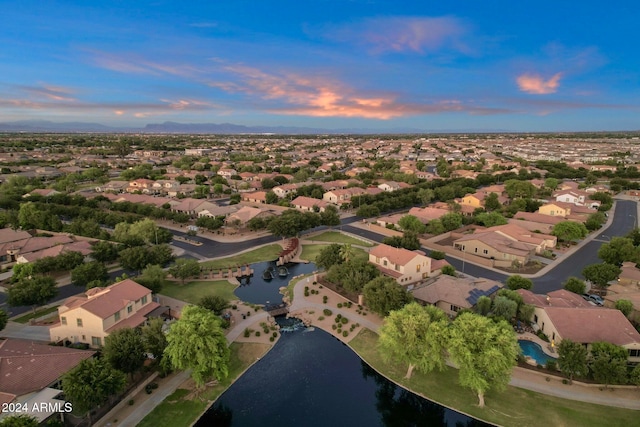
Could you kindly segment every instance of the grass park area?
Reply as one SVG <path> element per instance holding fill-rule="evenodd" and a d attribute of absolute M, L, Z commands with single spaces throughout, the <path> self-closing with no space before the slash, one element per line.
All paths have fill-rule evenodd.
<path fill-rule="evenodd" d="M 204 262 L 200 265 L 216 269 L 242 266 L 253 263 L 276 260 L 283 249 L 281 245 L 277 244 L 271 244 L 246 252 L 227 257 Z"/>
<path fill-rule="evenodd" d="M 321 250 L 329 245 L 323 244 L 312 244 L 310 245 L 303 245 L 303 249 L 300 258 L 311 262 L 315 262 L 316 257 L 318 256 Z M 367 252 L 362 249 L 353 247 L 352 250 L 355 258 L 363 257 L 361 258 L 367 258 L 368 256 Z"/>
<path fill-rule="evenodd" d="M 463 387 L 458 384 L 458 373 L 456 369 L 448 367 L 442 372 L 435 371 L 425 375 L 415 370 L 410 380 L 403 379 L 406 373 L 406 366 L 384 363 L 376 348 L 378 335 L 364 328 L 349 344 L 364 360 L 376 370 L 393 381 L 431 400 L 489 422 L 504 426 L 531 427 L 544 425 L 549 426 L 614 426 L 637 425 L 640 414 L 639 411 L 604 406 L 554 397 L 510 386 L 503 392 L 489 391 L 485 397 L 485 408 L 478 408 L 477 403 L 477 396 L 469 389 Z"/>
<path fill-rule="evenodd" d="M 52 307 L 44 308 L 36 311 L 35 313 L 30 312 L 12 320 L 18 323 L 24 324 L 28 323 L 32 319 L 36 319 L 58 311 L 58 306 L 54 306 Z"/>
<path fill-rule="evenodd" d="M 237 300 L 238 299 L 234 292 L 236 285 L 231 284 L 226 280 L 218 280 L 216 281 L 195 281 L 186 283 L 183 285 L 178 282 L 166 281 L 161 290 L 160 294 L 183 301 L 193 304 L 197 304 L 204 296 L 217 295 L 222 297 L 229 301 Z"/>
<path fill-rule="evenodd" d="M 349 236 L 337 231 L 328 231 L 305 239 L 307 240 L 323 242 L 327 242 L 345 244 L 349 244 L 368 247 L 372 247 L 373 245 L 362 240 Z"/>
<path fill-rule="evenodd" d="M 228 377 L 215 385 L 207 388 L 197 395 L 193 390 L 179 388 L 161 403 L 139 423 L 137 427 L 189 427 L 202 415 L 209 405 L 223 393 L 250 365 L 267 352 L 271 345 L 255 343 L 238 343 L 234 342 L 230 346 L 231 353 Z"/>

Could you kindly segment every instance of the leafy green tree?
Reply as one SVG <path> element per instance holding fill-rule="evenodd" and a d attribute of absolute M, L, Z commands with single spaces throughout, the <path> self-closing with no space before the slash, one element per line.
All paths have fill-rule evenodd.
<path fill-rule="evenodd" d="M 393 279 L 381 276 L 374 279 L 366 284 L 363 289 L 365 303 L 372 311 L 386 317 L 391 310 L 398 310 L 413 300 L 412 295 L 401 286 Z"/>
<path fill-rule="evenodd" d="M 341 257 L 344 262 L 348 262 L 352 260 L 353 258 L 353 248 L 351 244 L 350 243 L 346 243 L 342 245 L 341 244 L 340 253 Z"/>
<path fill-rule="evenodd" d="M 113 244 L 109 242 L 103 241 L 99 241 L 92 246 L 91 257 L 95 260 L 99 262 L 108 263 L 115 261 L 118 257 L 118 248 Z"/>
<path fill-rule="evenodd" d="M 633 243 L 634 246 L 640 246 L 640 228 L 635 228 L 629 232 L 625 237 L 631 239 Z"/>
<path fill-rule="evenodd" d="M 457 315 L 450 330 L 447 348 L 452 359 L 459 368 L 459 380 L 461 385 L 472 389 L 478 396 L 480 407 L 484 407 L 484 396 L 489 389 L 503 390 L 510 381 L 511 371 L 516 364 L 517 357 L 521 352 L 513 328 L 505 321 L 495 322 L 488 318 L 469 312 Z"/>
<path fill-rule="evenodd" d="M 76 285 L 86 287 L 87 284 L 92 281 L 105 281 L 108 277 L 108 273 L 107 269 L 103 263 L 96 261 L 92 261 L 75 267 L 71 272 L 71 280 Z"/>
<path fill-rule="evenodd" d="M 151 290 L 154 294 L 159 293 L 166 279 L 167 273 L 160 265 L 154 265 L 147 265 L 142 271 L 140 275 L 136 277 L 136 281 L 140 284 L 146 287 Z"/>
<path fill-rule="evenodd" d="M 138 272 L 142 271 L 147 265 L 152 264 L 149 249 L 145 246 L 136 246 L 124 249 L 119 252 L 120 264 L 124 269 L 137 271 Z"/>
<path fill-rule="evenodd" d="M 587 355 L 587 349 L 579 343 L 571 341 L 570 339 L 563 339 L 558 346 L 558 367 L 564 374 L 568 376 L 571 382 L 575 376 L 584 377 L 588 374 Z"/>
<path fill-rule="evenodd" d="M 272 191 L 268 191 L 265 196 L 265 200 L 267 204 L 276 204 L 278 203 L 279 197 Z"/>
<path fill-rule="evenodd" d="M 221 315 L 224 310 L 229 307 L 229 302 L 224 297 L 217 295 L 209 295 L 201 298 L 198 305 L 206 309 L 213 311 L 217 315 Z"/>
<path fill-rule="evenodd" d="M 208 310 L 201 307 L 188 305 L 183 309 L 181 318 L 172 324 L 167 335 L 168 344 L 164 353 L 175 369 L 191 369 L 192 377 L 199 388 L 204 387 L 205 383 L 213 378 L 220 380 L 228 375 L 230 353 L 221 323 L 220 318 Z"/>
<path fill-rule="evenodd" d="M 175 278 L 180 279 L 182 284 L 184 284 L 186 279 L 195 277 L 200 274 L 200 266 L 197 260 L 191 259 L 178 259 L 173 266 L 169 268 L 169 273 Z"/>
<path fill-rule="evenodd" d="M 444 265 L 441 269 L 442 274 L 451 276 L 456 277 L 456 272 L 455 268 L 451 265 L 447 265 Z"/>
<path fill-rule="evenodd" d="M 496 296 L 493 302 L 493 306 L 492 313 L 495 317 L 500 317 L 506 321 L 510 321 L 516 316 L 518 308 L 518 304 L 516 302 L 509 299 L 503 296 Z"/>
<path fill-rule="evenodd" d="M 588 266 L 583 269 L 582 274 L 585 278 L 600 288 L 608 287 L 609 283 L 617 278 L 621 271 L 619 267 L 611 264 L 603 263 L 601 264 L 593 264 Z"/>
<path fill-rule="evenodd" d="M 446 232 L 447 231 L 451 231 L 461 227 L 462 225 L 462 215 L 458 213 L 449 213 L 444 215 L 439 219 Z"/>
<path fill-rule="evenodd" d="M 378 348 L 383 358 L 387 363 L 392 361 L 409 364 L 405 378 L 409 380 L 415 368 L 424 373 L 428 373 L 435 369 L 442 370 L 445 365 L 445 346 L 447 341 L 446 332 L 449 322 L 445 313 L 441 310 L 433 306 L 424 307 L 413 301 L 398 310 L 391 311 L 380 328 L 379 333 Z"/>
<path fill-rule="evenodd" d="M 328 271 L 333 265 L 342 263 L 344 260 L 342 256 L 342 247 L 340 244 L 334 243 L 323 248 L 318 255 L 315 260 L 315 264 L 320 267 Z"/>
<path fill-rule="evenodd" d="M 434 260 L 440 260 L 445 259 L 446 255 L 445 252 L 439 251 L 431 251 L 428 256 Z"/>
<path fill-rule="evenodd" d="M 584 281 L 576 277 L 572 276 L 567 279 L 563 284 L 563 288 L 566 290 L 580 295 L 586 292 L 586 285 Z"/>
<path fill-rule="evenodd" d="M 172 249 L 168 244 L 157 244 L 159 245 L 154 245 L 149 248 L 148 251 L 149 256 L 147 264 L 156 264 L 161 266 L 165 266 L 174 260 L 174 257 Z"/>
<path fill-rule="evenodd" d="M 551 234 L 555 236 L 560 240 L 566 242 L 582 239 L 588 234 L 588 230 L 586 228 L 584 224 L 573 221 L 563 221 L 556 224 L 553 228 Z"/>
<path fill-rule="evenodd" d="M 493 192 L 490 193 L 490 194 L 485 197 L 484 203 L 484 207 L 488 212 L 497 211 L 501 209 L 502 205 L 500 202 L 497 194 Z"/>
<path fill-rule="evenodd" d="M 530 290 L 533 288 L 533 282 L 529 279 L 523 277 L 519 275 L 511 275 L 506 281 L 506 286 L 511 290 L 523 289 Z"/>
<path fill-rule="evenodd" d="M 320 225 L 324 225 L 330 227 L 334 227 L 340 225 L 340 216 L 336 207 L 331 205 L 326 207 L 324 211 L 319 213 L 320 219 Z"/>
<path fill-rule="evenodd" d="M 433 235 L 437 235 L 441 234 L 445 232 L 445 229 L 442 223 L 439 219 L 430 220 L 427 226 L 427 233 Z"/>
<path fill-rule="evenodd" d="M 125 373 L 130 374 L 133 378 L 133 374 L 141 369 L 146 359 L 145 349 L 141 334 L 139 330 L 131 328 L 122 328 L 112 332 L 105 339 L 105 344 L 102 351 L 103 358 L 114 368 Z"/>
<path fill-rule="evenodd" d="M 629 382 L 634 385 L 640 387 L 640 364 L 637 364 L 631 372 L 630 375 Z"/>
<path fill-rule="evenodd" d="M 426 230 L 426 226 L 416 217 L 412 215 L 405 215 L 398 221 L 398 225 L 405 231 L 411 231 L 418 234 L 423 234 Z"/>
<path fill-rule="evenodd" d="M 555 190 L 558 186 L 559 182 L 558 179 L 554 178 L 546 178 L 544 182 L 544 186 L 549 189 L 551 190 Z"/>
<path fill-rule="evenodd" d="M 619 310 L 627 317 L 630 315 L 634 308 L 633 302 L 629 300 L 625 299 L 619 299 L 621 300 L 617 300 L 615 304 L 615 308 Z"/>
<path fill-rule="evenodd" d="M 519 320 L 526 322 L 530 322 L 534 314 L 535 310 L 535 306 L 528 304 L 523 304 L 519 306 L 517 316 Z"/>
<path fill-rule="evenodd" d="M 0 427 L 38 427 L 40 424 L 36 418 L 32 416 L 25 414 L 20 414 L 16 415 L 11 415 L 4 418 L 0 420 Z"/>
<path fill-rule="evenodd" d="M 627 378 L 627 358 L 628 354 L 626 349 L 620 346 L 606 342 L 596 342 L 591 344 L 591 353 L 588 366 L 595 380 L 606 386 L 612 383 L 625 383 Z"/>
<path fill-rule="evenodd" d="M 168 344 L 167 341 L 166 336 L 163 330 L 164 322 L 162 318 L 156 317 L 150 319 L 147 324 L 141 328 L 141 336 L 145 351 L 148 353 L 153 355 L 156 360 L 162 359 L 165 350 Z"/>
<path fill-rule="evenodd" d="M 422 205 L 427 205 L 435 198 L 435 194 L 433 190 L 431 189 L 426 188 L 422 188 L 418 190 L 417 196 L 420 201 Z"/>
<path fill-rule="evenodd" d="M 478 298 L 475 308 L 476 312 L 481 315 L 485 316 L 490 312 L 492 304 L 492 299 L 484 295 Z"/>
<path fill-rule="evenodd" d="M 55 279 L 50 276 L 36 275 L 31 277 L 22 279 L 16 283 L 12 284 L 7 290 L 8 299 L 7 300 L 8 304 L 12 306 L 31 306 L 35 314 L 36 307 L 46 303 L 58 294 Z"/>
<path fill-rule="evenodd" d="M 504 216 L 497 212 L 483 212 L 475 216 L 475 222 L 482 225 L 486 227 L 490 227 L 507 224 L 508 222 Z"/>
<path fill-rule="evenodd" d="M 589 215 L 585 223 L 587 230 L 592 231 L 598 230 L 606 221 L 605 215 L 601 212 L 597 212 Z"/>
<path fill-rule="evenodd" d="M 18 213 L 18 223 L 22 229 L 38 229 L 54 231 L 61 231 L 63 227 L 62 223 L 58 217 L 49 211 L 39 208 L 37 204 L 33 202 L 21 203 Z"/>
<path fill-rule="evenodd" d="M 6 326 L 8 322 L 8 315 L 5 310 L 0 309 L 0 331 L 4 329 Z"/>
<path fill-rule="evenodd" d="M 112 367 L 104 358 L 99 359 L 91 358 L 83 361 L 62 377 L 62 387 L 66 398 L 73 406 L 74 411 L 82 414 L 87 413 L 91 425 L 91 410 L 107 402 L 109 398 L 123 391 L 126 383 L 126 378 L 125 374 Z"/>
<path fill-rule="evenodd" d="M 623 262 L 630 261 L 636 262 L 640 261 L 640 250 L 633 245 L 633 241 L 631 239 L 623 237 L 613 237 L 610 242 L 602 245 L 598 251 L 598 257 L 607 263 L 621 266 Z"/>
<path fill-rule="evenodd" d="M 288 209 L 279 216 L 272 219 L 266 228 L 274 235 L 284 238 L 298 236 L 302 231 L 319 226 L 320 217 L 317 213 L 309 212 L 304 213 L 294 209 Z"/>
<path fill-rule="evenodd" d="M 531 198 L 536 194 L 536 189 L 534 185 L 529 182 L 518 180 L 513 179 L 505 181 L 505 190 L 511 199 L 518 198 Z"/>
<path fill-rule="evenodd" d="M 326 278 L 331 282 L 353 293 L 361 292 L 365 285 L 372 280 L 380 275 L 376 267 L 367 260 L 357 259 L 353 259 L 348 262 L 346 262 L 332 266 L 327 273 Z"/>

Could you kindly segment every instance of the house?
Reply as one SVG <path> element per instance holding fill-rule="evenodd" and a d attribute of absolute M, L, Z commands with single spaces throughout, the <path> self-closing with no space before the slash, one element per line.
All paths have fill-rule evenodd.
<path fill-rule="evenodd" d="M 95 187 L 95 191 L 100 193 L 105 192 L 120 193 L 124 191 L 129 185 L 129 183 L 122 181 L 110 181 L 105 184 L 101 185 Z"/>
<path fill-rule="evenodd" d="M 265 218 L 270 217 L 275 215 L 275 212 L 271 210 L 263 208 L 247 206 L 243 206 L 235 212 L 228 215 L 225 222 L 228 226 L 240 227 L 239 228 L 246 226 L 248 222 L 252 219 L 257 218 Z"/>
<path fill-rule="evenodd" d="M 378 188 L 385 192 L 391 192 L 399 190 L 401 187 L 399 183 L 394 181 L 388 181 L 378 185 Z"/>
<path fill-rule="evenodd" d="M 440 275 L 435 279 L 415 288 L 410 291 L 414 298 L 423 305 L 427 304 L 434 305 L 441 309 L 451 317 L 455 317 L 461 309 L 470 309 L 474 307 L 481 296 L 491 297 L 500 289 L 504 286 L 502 283 L 484 278 L 460 278 L 447 275 Z"/>
<path fill-rule="evenodd" d="M 209 209 L 204 209 L 198 212 L 197 215 L 199 217 L 225 217 L 230 214 L 235 213 L 238 209 L 237 205 L 218 206 L 214 205 L 216 206 Z"/>
<path fill-rule="evenodd" d="M 198 199 L 186 198 L 180 200 L 180 203 L 173 206 L 171 208 L 172 211 L 186 214 L 193 217 L 197 215 L 202 211 L 206 210 L 210 212 L 215 211 L 218 207 L 218 205 L 203 199 Z"/>
<path fill-rule="evenodd" d="M 362 188 L 356 187 L 350 187 L 352 188 L 341 189 L 329 191 L 325 192 L 323 196 L 323 200 L 330 203 L 341 205 L 345 203 L 349 203 L 352 197 L 360 195 L 367 193 Z"/>
<path fill-rule="evenodd" d="M 557 345 L 565 338 L 582 344 L 589 349 L 591 344 L 598 342 L 608 342 L 625 348 L 629 355 L 627 360 L 631 363 L 640 363 L 640 334 L 633 326 L 620 310 L 601 307 L 591 306 L 578 295 L 564 290 L 550 292 L 547 296 L 534 294 L 530 291 L 520 289 L 516 291 L 523 296 L 523 301 L 535 307 L 532 323 L 548 336 L 553 345 Z"/>
<path fill-rule="evenodd" d="M 373 264 L 385 275 L 394 278 L 398 284 L 406 285 L 418 282 L 430 277 L 432 259 L 426 256 L 424 252 L 418 251 L 412 251 L 401 248 L 397 248 L 384 244 L 380 244 L 369 251 L 369 262 Z"/>
<path fill-rule="evenodd" d="M 422 222 L 426 224 L 430 221 L 437 219 L 450 212 L 446 209 L 443 209 L 431 207 L 427 206 L 428 207 L 420 208 L 414 207 L 409 210 L 408 214 L 416 217 Z"/>
<path fill-rule="evenodd" d="M 631 302 L 633 307 L 632 312 L 627 316 L 631 320 L 640 323 L 640 285 L 624 285 L 619 283 L 611 285 L 607 288 L 607 293 L 604 297 L 604 307 L 615 308 L 617 300 L 627 300 Z"/>
<path fill-rule="evenodd" d="M 278 197 L 283 198 L 287 197 L 287 196 L 296 192 L 298 187 L 300 187 L 296 184 L 284 184 L 272 188 L 272 190 Z"/>
<path fill-rule="evenodd" d="M 154 181 L 147 179 L 141 178 L 129 182 L 129 186 L 126 189 L 127 192 L 141 192 L 145 194 L 152 192 L 152 188 Z"/>
<path fill-rule="evenodd" d="M 218 170 L 217 174 L 225 178 L 230 178 L 233 176 L 237 175 L 237 174 L 236 170 L 227 168 L 222 168 Z"/>
<path fill-rule="evenodd" d="M 537 213 L 544 215 L 555 216 L 565 218 L 571 214 L 572 205 L 568 203 L 564 202 L 552 202 L 543 205 L 539 207 Z"/>
<path fill-rule="evenodd" d="M 8 338 L 0 341 L 0 403 L 5 404 L 12 403 L 18 403 L 32 409 L 35 403 L 40 410 L 42 403 L 52 404 L 53 408 L 48 407 L 37 412 L 27 411 L 29 415 L 34 416 L 38 422 L 43 422 L 58 412 L 53 410 L 56 405 L 61 408 L 66 403 L 59 398 L 62 393 L 60 385 L 60 378 L 84 360 L 92 357 L 96 352 L 36 343 L 30 340 Z M 8 411 L 2 411 L 0 419 L 12 414 Z"/>
<path fill-rule="evenodd" d="M 83 294 L 71 297 L 58 307 L 60 322 L 50 328 L 50 337 L 52 342 L 59 342 L 63 340 L 74 342 L 86 343 L 95 348 L 104 346 L 104 340 L 111 332 L 125 327 L 134 328 L 144 324 L 149 317 L 158 316 L 167 309 L 152 300 L 152 291 L 129 278 L 108 287 L 99 287 L 90 289 Z"/>
<path fill-rule="evenodd" d="M 24 197 L 28 197 L 32 195 L 36 195 L 41 196 L 47 198 L 58 194 L 62 194 L 60 192 L 55 190 L 56 189 L 35 189 L 28 193 L 23 196 Z"/>
<path fill-rule="evenodd" d="M 243 193 L 242 196 L 242 201 L 253 203 L 266 204 L 266 192 L 264 191 L 254 191 L 256 192 L 251 192 Z"/>
<path fill-rule="evenodd" d="M 559 216 L 551 216 L 538 213 L 520 211 L 515 214 L 514 217 L 508 220 L 509 224 L 514 224 L 531 231 L 536 231 L 544 233 L 551 233 L 554 226 L 560 222 L 564 221 L 564 218 Z"/>
<path fill-rule="evenodd" d="M 323 212 L 330 204 L 322 200 L 304 196 L 299 196 L 292 200 L 291 205 L 295 208 L 304 211 L 315 212 L 317 208 L 317 212 Z"/>

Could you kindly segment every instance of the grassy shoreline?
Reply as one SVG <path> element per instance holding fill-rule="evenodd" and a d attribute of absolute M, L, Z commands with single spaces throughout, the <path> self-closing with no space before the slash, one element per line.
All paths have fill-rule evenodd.
<path fill-rule="evenodd" d="M 364 328 L 348 345 L 363 360 L 387 379 L 427 399 L 454 410 L 486 422 L 503 426 L 534 427 L 542 425 L 565 426 L 575 426 L 606 427 L 621 425 L 637 425 L 640 415 L 639 411 L 559 398 L 512 386 L 503 392 L 490 391 L 485 395 L 486 403 L 485 408 L 478 408 L 477 403 L 477 396 L 470 390 L 459 385 L 457 380 L 458 376 L 457 370 L 447 367 L 444 371 L 425 374 L 415 371 L 410 380 L 404 379 L 407 367 L 385 364 L 376 350 L 377 334 Z"/>

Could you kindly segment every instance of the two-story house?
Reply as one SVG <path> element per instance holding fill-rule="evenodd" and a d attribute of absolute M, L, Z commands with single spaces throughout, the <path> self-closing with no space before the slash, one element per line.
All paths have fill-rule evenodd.
<path fill-rule="evenodd" d="M 50 328 L 50 336 L 52 342 L 67 341 L 85 343 L 95 348 L 104 345 L 106 337 L 115 330 L 126 327 L 135 328 L 145 323 L 152 312 L 161 306 L 152 300 L 152 291 L 129 278 L 108 287 L 93 288 L 78 296 L 71 297 L 58 307 L 58 311 L 60 322 Z"/>
<path fill-rule="evenodd" d="M 369 251 L 369 262 L 373 264 L 385 275 L 394 278 L 398 284 L 406 285 L 426 279 L 430 276 L 432 259 L 427 256 L 424 252 L 418 251 L 412 251 L 402 248 L 397 248 L 384 244 L 380 244 Z"/>

